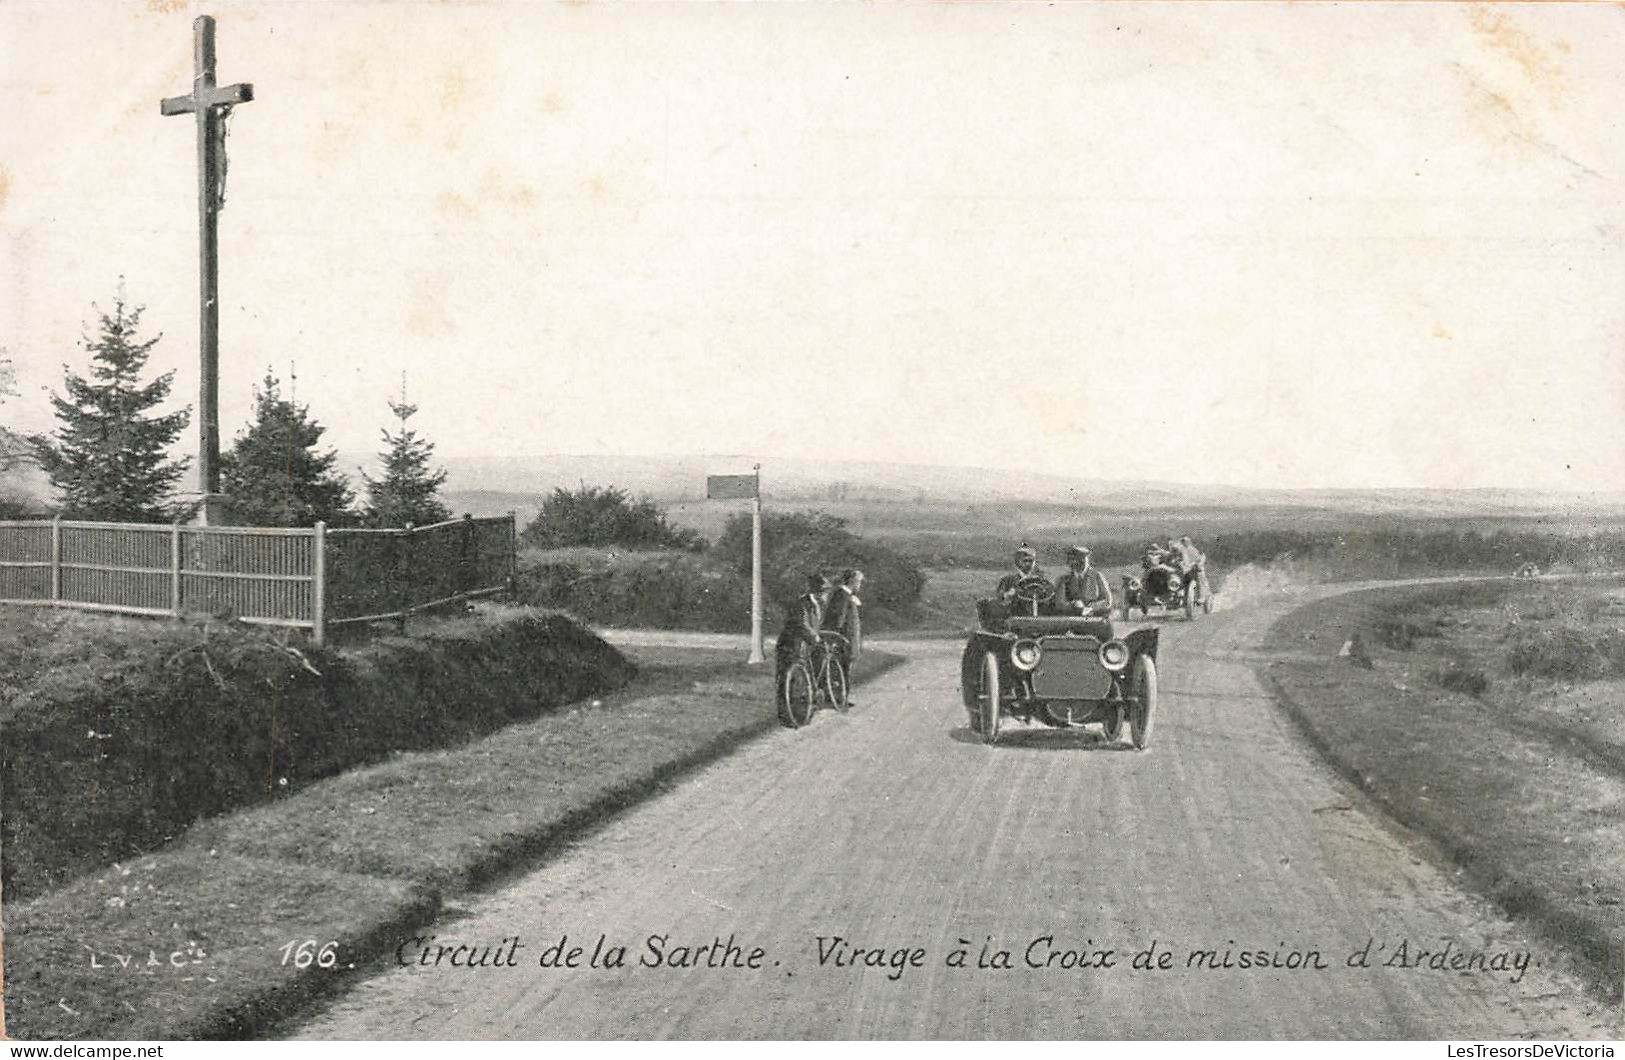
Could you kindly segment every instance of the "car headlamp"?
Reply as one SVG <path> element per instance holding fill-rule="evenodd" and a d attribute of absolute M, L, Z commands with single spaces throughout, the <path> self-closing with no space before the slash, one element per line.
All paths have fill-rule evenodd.
<path fill-rule="evenodd" d="M 1102 666 L 1108 670 L 1115 672 L 1123 670 L 1128 664 L 1130 656 L 1130 651 L 1125 641 L 1114 639 L 1107 642 L 1100 648 L 1099 656 Z"/>
<path fill-rule="evenodd" d="M 1040 647 L 1037 641 L 1028 639 L 1016 642 L 1011 649 L 1011 663 L 1017 669 L 1023 671 L 1032 671 L 1038 664 L 1041 653 Z"/>

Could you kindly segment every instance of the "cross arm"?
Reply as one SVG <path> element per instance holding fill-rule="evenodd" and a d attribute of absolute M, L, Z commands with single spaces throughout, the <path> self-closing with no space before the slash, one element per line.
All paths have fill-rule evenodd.
<path fill-rule="evenodd" d="M 165 116 L 196 112 L 201 106 L 228 106 L 252 101 L 254 97 L 252 84 L 240 83 L 227 86 L 201 88 L 188 95 L 166 98 L 161 101 L 161 114 Z"/>

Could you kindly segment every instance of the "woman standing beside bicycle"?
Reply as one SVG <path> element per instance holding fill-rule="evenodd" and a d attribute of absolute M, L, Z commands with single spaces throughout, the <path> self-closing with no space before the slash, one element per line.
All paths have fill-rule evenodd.
<path fill-rule="evenodd" d="M 800 596 L 788 612 L 775 646 L 776 671 L 775 688 L 782 689 L 786 671 L 794 662 L 809 658 L 813 647 L 819 643 L 819 632 L 831 586 L 829 579 L 821 573 L 813 573 L 807 577 L 807 591 Z"/>

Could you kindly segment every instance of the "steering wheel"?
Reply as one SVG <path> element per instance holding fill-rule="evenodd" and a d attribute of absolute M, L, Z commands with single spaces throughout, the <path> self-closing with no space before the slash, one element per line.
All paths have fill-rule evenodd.
<path fill-rule="evenodd" d="M 1029 603 L 1038 604 L 1047 602 L 1056 595 L 1056 586 L 1046 578 L 1041 576 L 1028 576 L 1020 579 L 1013 588 L 1013 594 L 1016 599 Z"/>

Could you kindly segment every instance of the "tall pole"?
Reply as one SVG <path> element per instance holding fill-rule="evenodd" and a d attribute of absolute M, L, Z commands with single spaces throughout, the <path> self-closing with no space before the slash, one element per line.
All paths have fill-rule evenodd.
<path fill-rule="evenodd" d="M 215 124 L 221 119 L 207 106 L 198 108 L 196 121 L 199 187 L 198 199 L 200 239 L 199 263 L 200 303 L 199 490 L 203 494 L 206 513 L 211 498 L 220 493 L 218 391 L 218 233 L 214 183 L 218 165 Z M 200 16 L 194 23 L 195 76 L 193 93 L 195 99 L 205 99 L 216 83 L 215 28 L 212 16 Z"/>
<path fill-rule="evenodd" d="M 764 663 L 762 624 L 762 508 L 760 478 L 760 464 L 754 467 L 756 477 L 752 513 L 752 589 L 750 654 L 747 661 L 750 665 Z"/>
<path fill-rule="evenodd" d="M 222 521 L 220 490 L 218 392 L 218 214 L 223 201 L 224 163 L 222 144 L 225 117 L 233 106 L 253 100 L 253 85 L 237 84 L 221 87 L 216 82 L 215 25 L 213 18 L 204 14 L 194 21 L 194 85 L 191 95 L 164 99 L 161 104 L 162 115 L 194 114 L 196 121 L 198 168 L 200 346 L 198 491 L 203 495 L 199 518 L 205 525 Z"/>

